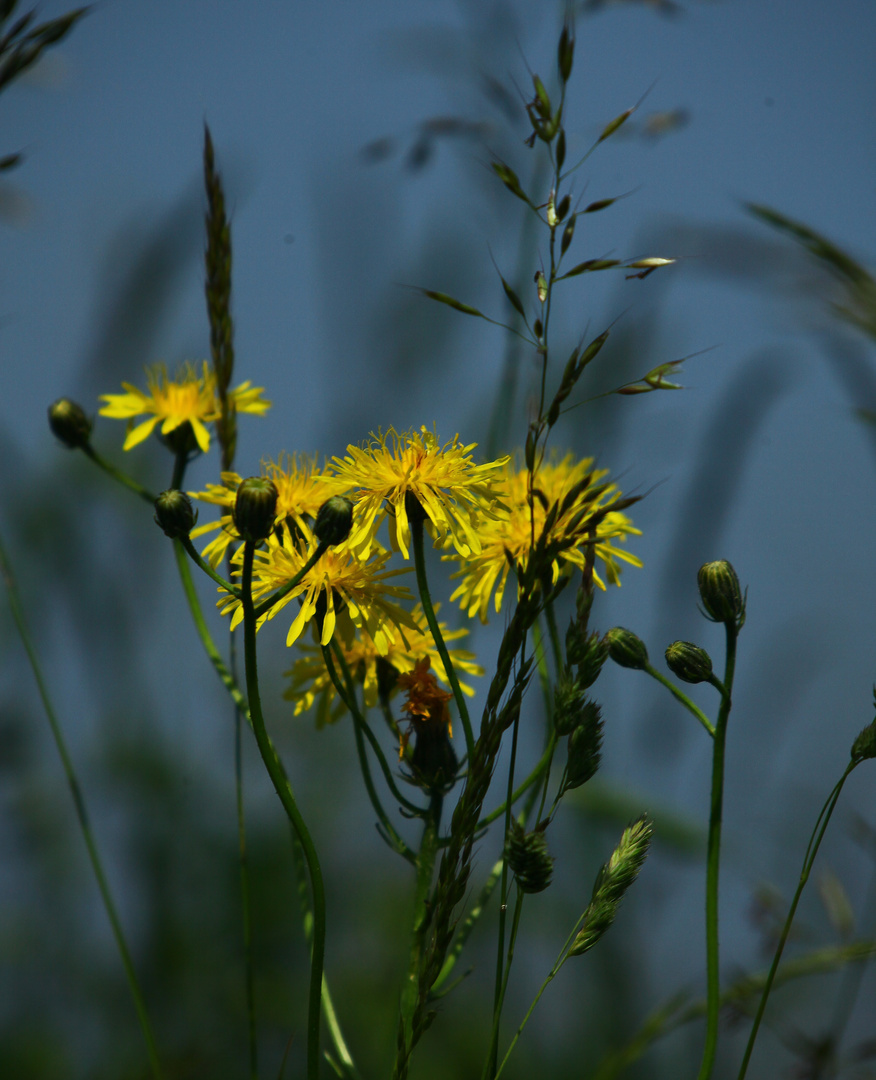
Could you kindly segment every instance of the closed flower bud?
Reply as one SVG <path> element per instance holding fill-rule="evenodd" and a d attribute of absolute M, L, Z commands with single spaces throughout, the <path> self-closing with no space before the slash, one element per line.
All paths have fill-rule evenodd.
<path fill-rule="evenodd" d="M 568 25 L 564 25 L 559 41 L 558 48 L 558 65 L 560 76 L 563 82 L 567 82 L 571 74 L 573 64 L 574 48 L 574 39 L 570 34 Z"/>
<path fill-rule="evenodd" d="M 178 489 L 170 489 L 160 494 L 155 501 L 154 505 L 155 511 L 154 519 L 168 537 L 172 539 L 179 539 L 188 536 L 196 521 L 197 516 L 187 495 Z"/>
<path fill-rule="evenodd" d="M 712 662 L 707 652 L 700 647 L 691 643 L 677 640 L 666 649 L 665 658 L 668 666 L 673 673 L 683 681 L 694 684 L 709 680 L 712 675 Z"/>
<path fill-rule="evenodd" d="M 698 572 L 698 586 L 704 609 L 714 622 L 735 623 L 737 628 L 741 628 L 745 615 L 745 602 L 736 573 L 730 563 L 725 560 L 719 560 L 702 565 Z"/>
<path fill-rule="evenodd" d="M 595 632 L 588 633 L 573 632 L 573 627 L 577 630 L 578 624 L 572 624 L 566 636 L 567 659 L 569 663 L 577 666 L 577 683 L 583 689 L 590 687 L 597 679 L 608 656 L 608 641 Z"/>
<path fill-rule="evenodd" d="M 329 498 L 320 508 L 317 514 L 314 526 L 314 533 L 320 542 L 333 546 L 341 543 L 347 538 L 352 528 L 353 512 L 353 504 L 351 500 L 343 496 L 337 495 Z"/>
<path fill-rule="evenodd" d="M 273 528 L 278 497 L 278 491 L 273 481 L 265 477 L 250 477 L 242 481 L 238 487 L 234 509 L 234 523 L 241 538 L 249 542 L 257 542 L 266 539 Z"/>
<path fill-rule="evenodd" d="M 92 422 L 86 415 L 80 405 L 70 399 L 62 398 L 52 404 L 48 409 L 48 416 L 50 428 L 56 437 L 69 449 L 81 449 L 89 444 L 92 427 Z"/>
<path fill-rule="evenodd" d="M 607 632 L 606 637 L 609 655 L 619 666 L 640 670 L 644 669 L 648 661 L 648 655 L 646 647 L 639 637 L 631 631 L 622 627 L 615 627 Z"/>
<path fill-rule="evenodd" d="M 527 834 L 518 822 L 512 821 L 507 848 L 508 863 L 521 890 L 526 893 L 537 893 L 547 888 L 551 882 L 554 861 L 549 852 L 544 831 L 538 828 Z"/>

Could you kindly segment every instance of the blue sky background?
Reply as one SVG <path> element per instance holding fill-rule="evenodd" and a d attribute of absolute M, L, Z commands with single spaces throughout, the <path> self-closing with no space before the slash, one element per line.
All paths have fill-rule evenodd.
<path fill-rule="evenodd" d="M 0 346 L 3 358 L 0 424 L 8 475 L 48 476 L 63 455 L 45 429 L 45 407 L 66 394 L 94 410 L 97 395 L 140 380 L 143 364 L 207 356 L 208 336 L 202 293 L 201 152 L 204 121 L 211 127 L 232 216 L 237 374 L 265 387 L 275 406 L 264 421 L 242 419 L 238 463 L 245 474 L 282 449 L 338 453 L 377 426 L 435 424 L 440 435 L 482 441 L 508 347 L 502 331 L 429 304 L 410 285 L 445 290 L 498 317 L 509 317 L 491 256 L 509 279 L 531 281 L 539 250 L 517 263 L 523 218 L 488 166 L 495 152 L 526 176 L 533 163 L 522 118 L 512 122 L 484 93 L 485 76 L 507 87 L 511 109 L 531 92 L 527 66 L 552 79 L 561 8 L 553 3 L 419 2 L 113 2 L 109 0 L 0 101 L 0 154 L 24 149 L 27 162 L 0 182 Z M 634 511 L 645 534 L 631 545 L 647 564 L 604 600 L 598 624 L 634 626 L 658 658 L 670 640 L 691 637 L 721 655 L 719 635 L 696 614 L 695 569 L 708 558 L 729 557 L 750 590 L 730 742 L 724 930 L 736 964 L 754 963 L 756 939 L 744 916 L 751 888 L 766 876 L 790 892 L 811 822 L 846 760 L 851 739 L 872 717 L 871 686 L 876 675 L 876 458 L 870 433 L 852 414 L 865 400 L 874 347 L 829 314 L 832 284 L 796 250 L 744 213 L 743 201 L 764 203 L 817 229 L 870 268 L 876 264 L 875 7 L 870 0 L 784 3 L 690 3 L 670 19 L 641 4 L 616 4 L 578 20 L 576 59 L 566 116 L 571 157 L 586 150 L 609 120 L 645 96 L 634 119 L 578 172 L 575 193 L 588 200 L 630 193 L 575 236 L 579 256 L 677 255 L 679 264 L 642 282 L 603 275 L 577 278 L 561 296 L 556 341 L 572 343 L 588 324 L 593 337 L 616 318 L 618 347 L 594 373 L 594 392 L 642 374 L 659 363 L 709 349 L 684 365 L 684 391 L 620 400 L 570 413 L 558 438 L 622 475 L 624 489 L 654 490 Z M 611 669 L 600 684 L 607 718 L 605 775 L 651 804 L 705 816 L 709 747 L 645 679 Z M 657 983 L 670 961 L 686 979 L 699 979 L 701 871 L 669 862 L 655 903 L 663 933 L 649 943 L 649 970 Z M 846 834 L 855 807 L 872 821 L 873 778 L 858 774 L 851 786 L 827 860 L 860 905 L 872 869 Z M 160 587 L 139 586 L 142 617 L 132 631 L 143 664 L 182 682 L 176 647 L 154 636 L 174 592 L 168 564 Z M 88 715 L 105 692 L 75 673 L 84 648 L 69 614 L 35 613 L 57 672 L 66 672 L 78 708 Z M 421 170 L 406 165 L 423 120 L 450 115 L 481 125 L 481 138 L 440 139 Z M 686 110 L 688 124 L 658 140 L 640 134 L 649 113 Z M 94 541 L 108 560 L 123 560 L 141 526 L 125 521 L 121 539 Z M 154 445 L 127 456 L 130 471 L 154 477 L 161 449 Z M 100 421 L 96 443 L 120 458 L 121 425 Z M 387 137 L 393 152 L 370 163 L 361 148 Z M 522 441 L 527 411 L 519 399 L 511 426 Z M 192 485 L 212 479 L 213 460 L 192 469 Z M 267 648 L 278 669 L 287 661 L 280 642 Z M 62 14 L 66 4 L 44 2 L 41 18 Z M 826 926 L 813 891 L 808 918 Z M 522 390 L 535 369 L 522 356 Z M 205 689 L 184 690 L 181 711 Z"/>

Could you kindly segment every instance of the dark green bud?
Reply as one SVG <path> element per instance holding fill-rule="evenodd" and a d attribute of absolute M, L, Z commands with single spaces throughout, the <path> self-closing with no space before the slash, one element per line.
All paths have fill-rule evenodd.
<path fill-rule="evenodd" d="M 714 622 L 735 623 L 738 629 L 742 626 L 745 616 L 745 602 L 736 573 L 730 563 L 725 560 L 719 560 L 701 565 L 697 576 L 700 595 L 706 613 Z"/>
<path fill-rule="evenodd" d="M 854 742 L 851 749 L 851 760 L 856 763 L 868 759 L 876 757 L 876 719 L 870 725 L 862 730 L 857 737 Z"/>
<path fill-rule="evenodd" d="M 417 782 L 428 791 L 447 793 L 454 786 L 458 765 L 458 760 L 447 733 L 446 726 L 438 726 L 431 724 L 424 724 L 419 727 L 410 760 L 410 765 Z"/>
<path fill-rule="evenodd" d="M 557 169 L 561 170 L 566 157 L 566 138 L 564 129 L 560 129 L 555 149 Z"/>
<path fill-rule="evenodd" d="M 163 435 L 159 430 L 158 439 L 175 455 L 195 456 L 201 452 L 192 425 L 187 421 Z"/>
<path fill-rule="evenodd" d="M 561 241 L 561 254 L 565 255 L 573 239 L 577 214 L 574 214 L 569 220 L 564 229 Z"/>
<path fill-rule="evenodd" d="M 536 318 L 533 324 L 533 330 L 535 335 L 538 340 L 541 340 L 543 336 L 543 326 L 542 321 L 538 318 Z"/>
<path fill-rule="evenodd" d="M 570 644 L 570 635 L 567 633 L 567 658 L 570 663 L 577 665 L 578 671 L 578 685 L 585 689 L 593 685 L 599 675 L 608 656 L 608 642 L 595 631 L 580 639 L 576 639 Z"/>
<path fill-rule="evenodd" d="M 543 120 L 551 120 L 551 103 L 549 97 L 542 81 L 538 75 L 532 74 L 533 82 L 536 96 L 533 103 L 538 113 Z"/>
<path fill-rule="evenodd" d="M 584 688 L 580 687 L 574 678 L 568 672 L 562 674 L 555 685 L 554 692 L 554 703 L 553 720 L 555 729 L 560 736 L 568 736 L 581 723 L 582 713 L 591 704 L 586 695 Z"/>
<path fill-rule="evenodd" d="M 278 493 L 276 486 L 272 480 L 266 477 L 249 477 L 241 482 L 238 488 L 234 508 L 234 523 L 241 538 L 248 542 L 258 542 L 267 538 L 271 532 L 275 521 Z"/>
<path fill-rule="evenodd" d="M 622 667 L 643 670 L 648 661 L 648 655 L 646 647 L 639 637 L 630 630 L 620 627 L 615 627 L 606 633 L 609 657 Z"/>
<path fill-rule="evenodd" d="M 568 740 L 568 756 L 563 791 L 580 787 L 595 775 L 601 763 L 601 751 L 603 732 L 603 725 L 600 708 L 595 702 L 589 701 L 582 710 L 579 719 L 579 724 L 572 732 Z"/>
<path fill-rule="evenodd" d="M 556 209 L 556 215 L 558 220 L 561 221 L 565 218 L 568 213 L 570 206 L 570 197 L 567 193 L 561 200 Z"/>
<path fill-rule="evenodd" d="M 676 641 L 667 648 L 665 654 L 666 663 L 672 672 L 683 681 L 692 684 L 708 681 L 712 675 L 712 662 L 707 652 L 697 645 L 682 641 Z"/>
<path fill-rule="evenodd" d="M 154 503 L 155 512 L 154 519 L 168 537 L 172 539 L 179 539 L 188 536 L 198 517 L 187 495 L 178 489 L 171 489 L 163 492 L 158 496 Z"/>
<path fill-rule="evenodd" d="M 48 409 L 48 416 L 50 428 L 56 437 L 69 449 L 81 449 L 89 444 L 92 427 L 92 423 L 78 403 L 66 398 L 61 398 L 54 402 Z"/>
<path fill-rule="evenodd" d="M 553 859 L 549 852 L 543 829 L 537 828 L 528 834 L 517 821 L 512 821 L 508 838 L 507 851 L 508 864 L 514 875 L 518 885 L 524 893 L 537 893 L 543 891 L 550 885 L 553 871 Z"/>
<path fill-rule="evenodd" d="M 317 514 L 314 526 L 314 532 L 318 540 L 331 546 L 339 544 L 348 537 L 352 527 L 353 513 L 353 502 L 344 496 L 337 495 L 329 498 L 320 508 Z"/>

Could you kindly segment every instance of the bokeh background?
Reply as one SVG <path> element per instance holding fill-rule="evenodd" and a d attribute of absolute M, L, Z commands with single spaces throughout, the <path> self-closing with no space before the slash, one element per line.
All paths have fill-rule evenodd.
<path fill-rule="evenodd" d="M 527 182 L 540 167 L 524 143 L 531 68 L 552 84 L 562 4 L 439 0 L 305 3 L 113 2 L 98 4 L 67 40 L 0 98 L 0 155 L 23 149 L 25 164 L 0 178 L 1 527 L 81 778 L 172 1077 L 239 1077 L 247 1068 L 230 711 L 180 600 L 170 548 L 143 506 L 54 442 L 44 421 L 47 403 L 68 394 L 96 412 L 98 394 L 140 379 L 145 364 L 206 357 L 201 156 L 204 121 L 210 124 L 232 216 L 237 373 L 265 389 L 275 406 L 264 420 L 242 418 L 237 466 L 244 475 L 283 449 L 339 453 L 377 427 L 428 425 L 502 453 L 523 441 L 535 372 L 534 357 L 501 330 L 429 302 L 412 286 L 444 290 L 500 319 L 511 317 L 493 263 L 525 293 L 544 254 L 540 238 L 488 165 L 498 155 Z M 638 112 L 576 174 L 575 192 L 587 201 L 630 193 L 610 209 L 579 222 L 573 257 L 672 256 L 678 264 L 641 282 L 595 273 L 565 285 L 553 336 L 561 359 L 583 333 L 615 327 L 584 391 L 592 396 L 685 355 L 684 390 L 582 404 L 562 421 L 554 445 L 594 456 L 643 499 L 634 512 L 643 534 L 629 545 L 646 563 L 596 603 L 594 624 L 634 627 L 657 658 L 672 639 L 694 639 L 721 657 L 721 634 L 696 612 L 696 568 L 707 559 L 729 557 L 749 591 L 730 730 L 722 894 L 724 979 L 764 967 L 773 904 L 792 894 L 809 831 L 858 731 L 872 718 L 871 687 L 876 676 L 876 442 L 859 409 L 876 409 L 874 339 L 836 315 L 845 293 L 823 263 L 749 214 L 745 202 L 763 203 L 825 235 L 865 266 L 876 263 L 873 3 L 662 2 L 578 5 L 576 62 L 565 117 L 571 157 L 586 150 L 609 120 L 639 101 Z M 554 888 L 528 906 L 508 1010 L 509 1033 L 549 967 L 626 820 L 651 809 L 662 837 L 610 936 L 587 959 L 566 966 L 533 1018 L 507 1075 L 585 1077 L 671 994 L 703 994 L 703 824 L 708 815 L 709 747 L 697 725 L 644 676 L 608 667 L 597 686 L 607 723 L 603 773 L 551 831 L 558 860 Z M 5 605 L 0 616 L 0 1074 L 14 1078 L 145 1077 L 141 1038 L 24 654 Z M 371 809 L 357 788 L 353 744 L 346 724 L 318 732 L 280 699 L 289 659 L 280 632 L 261 643 L 271 724 L 326 863 L 331 923 L 328 964 L 342 1022 L 364 1075 L 387 1074 L 413 882 L 375 834 Z M 285 823 L 250 745 L 246 773 L 254 883 L 262 1069 L 274 1076 L 291 1037 L 287 1076 L 302 1074 L 305 957 Z M 847 787 L 799 915 L 798 951 L 876 933 L 874 777 L 863 766 Z M 812 1047 L 835 1028 L 834 1001 L 849 992 L 849 974 L 830 974 L 778 991 L 749 1076 L 827 1076 Z M 488 926 L 472 941 L 474 972 L 444 1005 L 415 1069 L 419 1078 L 477 1075 L 489 1006 L 492 937 Z M 864 971 L 842 1043 L 843 1076 L 871 1077 L 876 981 Z M 657 1043 L 628 1076 L 691 1076 L 703 1037 L 694 1023 Z M 127 455 L 124 466 L 152 488 L 166 486 L 169 462 L 154 441 Z M 715 1076 L 735 1076 L 746 1026 L 727 1021 Z M 120 462 L 122 425 L 100 419 L 94 442 Z M 493 626 L 472 636 L 486 663 L 497 640 Z M 192 488 L 215 478 L 212 457 L 192 467 Z M 528 754 L 538 748 L 539 705 L 533 694 Z M 39 18 L 61 15 L 68 5 L 45 0 Z M 484 839 L 479 866 L 486 873 L 496 845 Z"/>

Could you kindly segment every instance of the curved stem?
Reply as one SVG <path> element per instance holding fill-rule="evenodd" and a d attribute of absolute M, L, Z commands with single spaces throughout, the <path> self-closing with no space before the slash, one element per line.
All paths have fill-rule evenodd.
<path fill-rule="evenodd" d="M 310 875 L 314 920 L 308 1012 L 307 1045 L 307 1080 L 318 1080 L 319 1072 L 320 1011 L 325 948 L 325 893 L 318 856 L 310 834 L 299 810 L 290 784 L 273 743 L 267 732 L 261 707 L 257 668 L 256 636 L 257 620 L 252 597 L 252 579 L 254 544 L 247 541 L 244 550 L 242 592 L 247 692 L 253 729 L 263 761 L 279 798 L 302 846 Z"/>
<path fill-rule="evenodd" d="M 809 876 L 822 840 L 846 780 L 859 762 L 851 761 L 828 797 L 819 815 L 809 841 L 797 887 L 777 945 L 775 953 L 762 993 L 738 1076 L 738 1080 L 744 1080 L 766 1005 L 790 931 L 799 901 Z"/>
<path fill-rule="evenodd" d="M 427 812 L 424 808 L 408 800 L 399 789 L 395 782 L 382 749 L 359 707 L 349 666 L 337 641 L 333 639 L 331 646 L 345 677 L 346 695 L 343 699 L 348 708 L 367 739 L 377 759 L 392 794 L 409 812 L 417 816 L 424 816 Z M 336 674 L 331 666 L 331 657 L 327 661 L 330 677 Z M 334 682 L 337 690 L 338 683 Z"/>
<path fill-rule="evenodd" d="M 191 560 L 209 577 L 225 591 L 239 599 L 241 595 L 240 589 L 233 585 L 214 570 L 201 556 L 195 548 L 189 536 L 184 536 L 180 541 Z"/>
<path fill-rule="evenodd" d="M 726 622 L 725 626 L 726 634 L 726 661 L 723 685 L 726 689 L 721 704 L 714 734 L 711 793 L 711 804 L 707 856 L 706 901 L 707 1002 L 705 1045 L 698 1080 L 707 1080 L 711 1075 L 716 1055 L 720 1006 L 720 994 L 718 897 L 726 732 L 731 706 L 731 697 L 736 655 L 737 628 L 734 622 Z"/>
<path fill-rule="evenodd" d="M 470 719 L 465 699 L 440 630 L 432 603 L 426 574 L 423 535 L 424 530 L 422 518 L 418 515 L 411 515 L 410 520 L 416 575 L 421 604 L 437 649 L 443 663 L 453 694 L 465 735 L 467 757 L 471 762 L 474 752 L 474 738 Z"/>
<path fill-rule="evenodd" d="M 297 574 L 285 585 L 255 607 L 254 611 L 256 619 L 261 618 L 274 604 L 285 596 L 297 585 L 322 556 L 330 545 L 325 542 L 320 542 L 313 554 Z"/>
<path fill-rule="evenodd" d="M 511 799 L 512 805 L 534 784 L 538 781 L 550 764 L 559 738 L 554 731 L 550 736 L 542 756 L 529 775 L 512 794 Z M 478 831 L 496 820 L 506 812 L 507 800 L 498 807 L 482 818 L 478 824 Z"/>
<path fill-rule="evenodd" d="M 145 501 L 153 506 L 156 496 L 151 492 L 125 473 L 106 461 L 89 443 L 81 449 L 89 459 L 115 480 L 120 483 Z"/>
<path fill-rule="evenodd" d="M 0 540 L 0 563 L 9 599 L 10 608 L 37 684 L 38 691 L 46 714 L 72 797 L 76 814 L 92 868 L 122 963 L 145 1041 L 153 1078 L 160 1080 L 163 1075 L 158 1056 L 156 1044 L 144 999 L 136 974 L 123 930 L 103 867 L 92 830 L 83 795 L 41 668 L 27 625 L 11 566 L 4 548 Z"/>
<path fill-rule="evenodd" d="M 715 737 L 715 728 L 706 716 L 684 692 L 650 664 L 646 662 L 643 670 L 667 688 L 673 695 L 702 725 L 711 737 Z"/>

